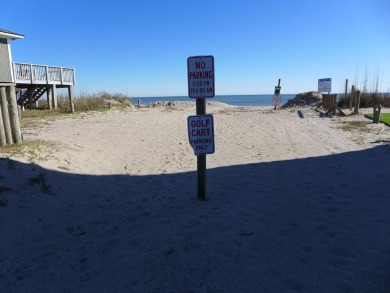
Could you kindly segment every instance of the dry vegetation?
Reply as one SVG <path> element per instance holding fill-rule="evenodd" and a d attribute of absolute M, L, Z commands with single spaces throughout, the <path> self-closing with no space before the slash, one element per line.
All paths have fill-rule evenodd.
<path fill-rule="evenodd" d="M 74 97 L 73 101 L 75 112 L 103 111 L 108 110 L 112 108 L 124 108 L 133 107 L 133 102 L 126 95 L 119 93 L 109 93 L 102 91 L 104 92 L 92 93 L 93 94 L 85 93 L 81 93 L 77 96 Z M 57 110 L 51 110 L 49 111 L 54 112 L 53 116 L 56 116 L 55 112 L 64 113 L 69 113 L 71 110 L 69 100 L 67 95 L 60 94 L 57 98 Z M 43 110 L 47 109 L 46 101 L 42 100 L 39 104 L 39 108 Z"/>
<path fill-rule="evenodd" d="M 7 145 L 0 148 L 0 158 L 5 157 L 22 157 L 27 158 L 28 162 L 42 161 L 46 161 L 54 157 L 56 153 L 57 153 L 61 150 L 63 146 L 58 143 L 50 141 L 33 139 L 35 140 L 27 140 L 22 143 L 24 144 L 19 144 Z"/>
<path fill-rule="evenodd" d="M 372 107 L 375 105 L 380 105 L 384 107 L 390 107 L 390 89 L 387 89 L 387 92 L 382 91 L 382 83 L 380 80 L 379 75 L 377 75 L 373 78 L 369 78 L 369 76 L 367 68 L 362 82 L 360 82 L 359 78 L 355 77 L 354 85 L 355 87 L 355 91 L 360 91 L 361 93 L 360 102 L 359 107 L 364 108 Z M 339 97 L 338 106 L 341 108 L 347 108 L 350 106 L 351 92 L 346 95 L 344 94 Z"/>
<path fill-rule="evenodd" d="M 390 108 L 390 94 L 388 93 L 381 94 L 377 93 L 373 92 L 375 93 L 362 93 L 361 95 L 359 107 L 362 108 L 367 108 L 372 107 L 375 105 L 380 105 L 387 108 Z M 338 102 L 338 106 L 341 108 L 349 108 L 351 96 L 351 94 L 346 95 L 348 96 L 342 95 L 340 98 Z"/>

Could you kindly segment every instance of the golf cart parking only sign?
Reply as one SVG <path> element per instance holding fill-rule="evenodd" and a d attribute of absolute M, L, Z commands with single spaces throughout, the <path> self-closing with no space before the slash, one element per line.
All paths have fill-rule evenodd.
<path fill-rule="evenodd" d="M 214 76 L 214 56 L 196 56 L 194 57 L 190 57 L 187 59 L 188 77 L 188 94 L 190 98 L 209 98 L 214 97 L 215 93 Z"/>
<path fill-rule="evenodd" d="M 194 116 L 188 116 L 188 135 L 190 144 L 194 151 L 195 155 L 201 155 L 210 154 L 214 153 L 215 149 L 214 140 L 214 136 L 213 115 L 196 115 Z"/>

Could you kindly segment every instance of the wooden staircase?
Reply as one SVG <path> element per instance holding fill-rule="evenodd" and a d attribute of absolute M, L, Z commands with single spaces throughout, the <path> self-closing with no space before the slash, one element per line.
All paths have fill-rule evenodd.
<path fill-rule="evenodd" d="M 45 87 L 38 87 L 34 88 L 31 88 L 25 91 L 20 96 L 20 97 L 17 102 L 18 104 L 19 105 L 25 108 L 30 108 L 29 93 L 29 91 L 32 91 L 31 98 L 32 96 L 32 104 L 31 104 L 34 108 L 35 103 L 47 92 L 47 88 Z"/>

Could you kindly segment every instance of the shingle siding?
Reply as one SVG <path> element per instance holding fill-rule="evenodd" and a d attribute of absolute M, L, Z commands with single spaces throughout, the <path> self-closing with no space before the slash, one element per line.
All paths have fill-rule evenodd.
<path fill-rule="evenodd" d="M 4 39 L 0 39 L 0 83 L 8 83 L 12 82 L 12 78 L 11 65 L 9 55 L 10 57 L 8 42 Z"/>

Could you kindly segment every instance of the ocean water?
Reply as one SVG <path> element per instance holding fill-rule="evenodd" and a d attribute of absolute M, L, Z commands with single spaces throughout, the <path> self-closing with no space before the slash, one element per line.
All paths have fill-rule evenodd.
<path fill-rule="evenodd" d="M 218 95 L 212 98 L 206 98 L 206 102 L 222 102 L 230 105 L 239 106 L 272 106 L 272 99 L 273 95 L 267 95 L 264 94 L 260 95 Z M 159 101 L 163 101 L 167 102 L 172 101 L 190 101 L 195 102 L 196 99 L 190 98 L 187 96 L 171 96 L 169 97 L 135 97 L 131 98 L 133 103 L 137 104 L 139 99 L 142 105 L 143 105 Z M 295 98 L 296 94 L 282 94 L 281 105 L 285 104 L 289 99 Z"/>

